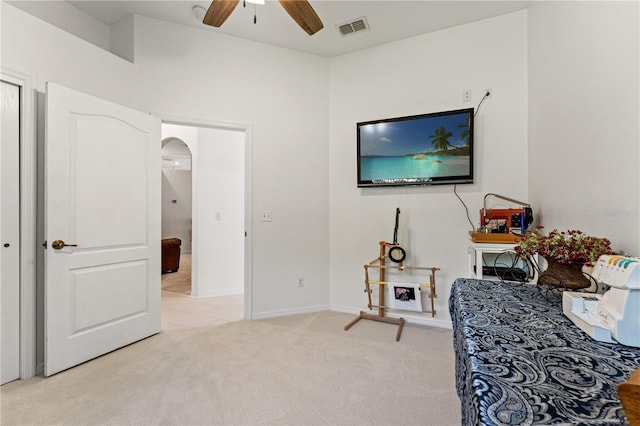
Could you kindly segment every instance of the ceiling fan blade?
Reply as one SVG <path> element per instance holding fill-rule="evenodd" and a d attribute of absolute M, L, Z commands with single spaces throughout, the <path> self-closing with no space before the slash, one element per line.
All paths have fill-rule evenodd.
<path fill-rule="evenodd" d="M 210 25 L 216 27 L 220 27 L 226 20 L 228 18 L 239 2 L 239 0 L 213 0 L 203 20 L 203 24 Z"/>
<path fill-rule="evenodd" d="M 307 0 L 279 0 L 279 2 L 287 12 L 302 29 L 310 35 L 312 35 L 323 28 L 323 24 L 313 8 L 308 2 Z"/>

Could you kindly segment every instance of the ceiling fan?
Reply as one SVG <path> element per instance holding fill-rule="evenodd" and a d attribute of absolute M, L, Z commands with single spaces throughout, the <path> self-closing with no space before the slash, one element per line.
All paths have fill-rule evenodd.
<path fill-rule="evenodd" d="M 307 0 L 278 0 L 285 10 L 302 29 L 310 35 L 312 35 L 323 28 L 323 24 L 314 10 Z M 240 1 L 238 0 L 213 0 L 203 20 L 204 24 L 216 27 L 220 27 L 230 15 Z"/>

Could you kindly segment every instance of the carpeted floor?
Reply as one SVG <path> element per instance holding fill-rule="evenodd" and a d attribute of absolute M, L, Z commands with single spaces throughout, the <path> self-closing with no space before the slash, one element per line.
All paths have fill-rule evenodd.
<path fill-rule="evenodd" d="M 161 277 L 162 281 L 161 286 L 162 290 L 176 292 L 186 294 L 191 294 L 191 253 L 181 254 L 179 270 L 177 272 L 163 273 Z"/>
<path fill-rule="evenodd" d="M 10 383 L 1 387 L 1 425 L 8 425 L 271 425 L 442 425 L 460 425 L 460 405 L 454 387 L 454 360 L 451 331 L 406 325 L 400 342 L 395 341 L 396 326 L 364 320 L 345 333 L 343 326 L 355 317 L 348 314 L 326 311 L 317 313 L 254 321 L 239 321 L 217 326 L 164 332 L 49 378 L 38 378 Z"/>

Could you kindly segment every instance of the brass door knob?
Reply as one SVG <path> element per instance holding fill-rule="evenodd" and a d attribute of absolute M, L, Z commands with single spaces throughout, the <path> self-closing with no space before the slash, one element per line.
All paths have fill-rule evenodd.
<path fill-rule="evenodd" d="M 66 244 L 64 241 L 60 240 L 54 240 L 51 246 L 54 249 L 59 250 L 65 247 L 77 247 L 77 244 Z"/>

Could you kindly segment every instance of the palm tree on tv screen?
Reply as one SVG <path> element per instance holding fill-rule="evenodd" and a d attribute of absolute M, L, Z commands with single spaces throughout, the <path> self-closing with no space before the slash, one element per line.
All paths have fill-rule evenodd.
<path fill-rule="evenodd" d="M 465 142 L 465 146 L 469 147 L 470 143 L 470 126 L 469 124 L 470 118 L 467 118 L 467 122 L 463 124 L 460 124 L 456 127 L 459 129 L 463 129 L 463 131 L 460 135 L 460 138 L 464 140 Z"/>
<path fill-rule="evenodd" d="M 447 151 L 448 147 L 452 146 L 448 139 L 454 135 L 447 131 L 444 126 L 442 126 L 435 130 L 433 134 L 428 137 L 433 140 L 431 142 L 435 149 L 439 151 Z"/>

